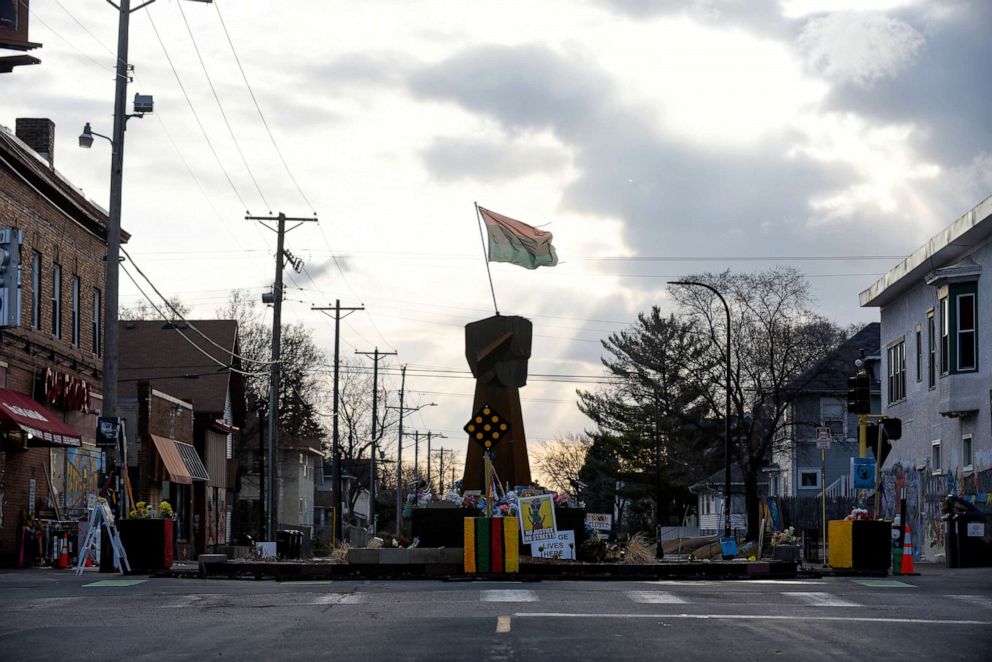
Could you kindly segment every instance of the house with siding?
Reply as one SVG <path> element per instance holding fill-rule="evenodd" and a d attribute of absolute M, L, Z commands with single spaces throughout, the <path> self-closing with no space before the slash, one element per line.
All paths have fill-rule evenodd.
<path fill-rule="evenodd" d="M 943 533 L 940 517 L 941 502 L 947 494 L 956 494 L 989 511 L 992 498 L 992 320 L 992 196 L 951 223 L 860 294 L 860 305 L 880 309 L 881 385 L 882 414 L 902 419 L 902 439 L 893 443 L 892 453 L 883 468 L 883 514 L 895 513 L 900 496 L 906 497 L 915 555 L 931 560 L 943 554 Z"/>
<path fill-rule="evenodd" d="M 862 359 L 872 377 L 871 401 L 873 413 L 880 413 L 880 384 L 876 372 L 879 349 L 880 324 L 871 322 L 832 351 L 796 381 L 802 387 L 785 414 L 786 421 L 780 441 L 774 445 L 771 465 L 767 468 L 770 496 L 818 496 L 825 488 L 829 497 L 849 495 L 850 458 L 858 456 L 858 415 L 847 412 L 847 379 L 858 371 L 855 360 Z M 821 450 L 817 448 L 817 428 L 830 428 L 830 448 L 821 458 Z M 825 465 L 825 476 L 820 475 Z"/>

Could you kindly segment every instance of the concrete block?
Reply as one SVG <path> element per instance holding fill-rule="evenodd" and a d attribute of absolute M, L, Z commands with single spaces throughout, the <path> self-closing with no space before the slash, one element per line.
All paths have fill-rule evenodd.
<path fill-rule="evenodd" d="M 379 549 L 357 548 L 348 548 L 346 559 L 349 564 L 375 564 L 379 562 Z"/>
<path fill-rule="evenodd" d="M 440 550 L 437 548 L 413 548 L 409 550 L 410 554 L 410 563 L 415 564 L 435 564 L 440 562 Z"/>
<path fill-rule="evenodd" d="M 378 550 L 379 554 L 379 563 L 387 565 L 406 564 L 410 564 L 410 550 L 397 548 L 383 548 Z"/>
<path fill-rule="evenodd" d="M 464 549 L 460 547 L 447 547 L 439 549 L 439 563 L 452 564 L 458 564 L 460 565 L 464 563 Z"/>

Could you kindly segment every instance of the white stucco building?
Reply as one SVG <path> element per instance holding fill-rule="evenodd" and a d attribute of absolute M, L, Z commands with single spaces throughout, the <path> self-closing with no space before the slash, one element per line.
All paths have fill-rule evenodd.
<path fill-rule="evenodd" d="M 880 308 L 882 368 L 881 379 L 883 413 L 903 420 L 903 439 L 894 443 L 891 455 L 884 467 L 887 512 L 894 512 L 896 487 L 905 487 L 916 552 L 925 558 L 934 558 L 943 552 L 943 537 L 940 522 L 940 503 L 949 492 L 965 497 L 986 511 L 992 503 L 992 332 L 992 196 L 953 222 L 859 295 L 861 306 Z"/>

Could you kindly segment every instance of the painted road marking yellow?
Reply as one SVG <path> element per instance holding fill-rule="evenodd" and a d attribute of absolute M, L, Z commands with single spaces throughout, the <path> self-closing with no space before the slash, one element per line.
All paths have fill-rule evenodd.
<path fill-rule="evenodd" d="M 509 633 L 511 630 L 511 616 L 499 616 L 497 620 L 496 633 Z"/>

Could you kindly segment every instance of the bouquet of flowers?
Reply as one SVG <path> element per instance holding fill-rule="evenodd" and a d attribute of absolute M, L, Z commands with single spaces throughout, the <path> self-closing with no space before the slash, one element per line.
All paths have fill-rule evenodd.
<path fill-rule="evenodd" d="M 855 507 L 848 516 L 845 517 L 845 520 L 871 520 L 872 518 L 868 510 L 867 509 Z"/>
<path fill-rule="evenodd" d="M 772 535 L 772 544 L 777 545 L 796 544 L 798 540 L 794 527 L 790 527 L 780 532 L 774 532 Z"/>

